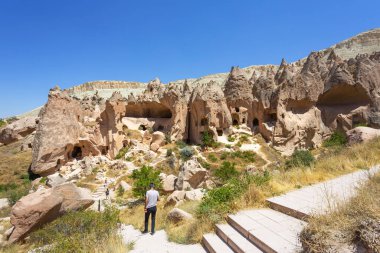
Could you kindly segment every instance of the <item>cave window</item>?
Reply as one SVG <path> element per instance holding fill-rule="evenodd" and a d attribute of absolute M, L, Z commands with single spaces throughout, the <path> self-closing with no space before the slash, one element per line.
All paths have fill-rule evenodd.
<path fill-rule="evenodd" d="M 207 126 L 208 124 L 208 119 L 207 118 L 203 118 L 202 120 L 201 118 L 201 126 Z"/>
<path fill-rule="evenodd" d="M 76 145 L 71 153 L 71 157 L 75 159 L 81 159 L 82 157 L 82 151 L 81 147 L 77 146 Z"/>
<path fill-rule="evenodd" d="M 243 125 L 245 122 L 246 124 L 246 121 L 244 117 L 242 120 Z"/>
<path fill-rule="evenodd" d="M 283 114 L 282 112 L 281 116 L 284 120 L 285 117 L 284 112 Z"/>
<path fill-rule="evenodd" d="M 141 130 L 145 131 L 147 129 L 145 125 L 140 125 L 138 129 Z"/>
<path fill-rule="evenodd" d="M 101 153 L 103 154 L 101 155 L 107 155 L 108 149 L 109 149 L 107 145 L 106 147 L 103 148 Z"/>
<path fill-rule="evenodd" d="M 257 127 L 259 124 L 259 122 L 257 118 L 254 118 L 253 123 L 253 127 Z"/>
<path fill-rule="evenodd" d="M 235 126 L 239 124 L 237 119 L 234 119 L 233 121 L 233 125 L 235 125 Z"/>
<path fill-rule="evenodd" d="M 164 130 L 164 126 L 160 125 L 159 125 L 157 129 L 159 131 L 163 131 Z"/>
<path fill-rule="evenodd" d="M 217 132 L 218 136 L 222 136 L 223 134 L 223 130 L 222 129 L 218 129 Z"/>
<path fill-rule="evenodd" d="M 77 115 L 77 120 L 80 121 L 80 115 Z"/>
<path fill-rule="evenodd" d="M 277 114 L 276 113 L 272 113 L 271 115 L 270 113 L 270 120 L 273 121 L 277 121 Z"/>
<path fill-rule="evenodd" d="M 235 111 L 237 112 L 241 111 L 239 109 L 239 107 L 235 107 Z"/>

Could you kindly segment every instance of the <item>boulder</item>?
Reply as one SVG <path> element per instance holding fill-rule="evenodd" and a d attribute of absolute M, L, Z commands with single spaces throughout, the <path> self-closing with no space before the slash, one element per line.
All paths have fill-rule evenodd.
<path fill-rule="evenodd" d="M 47 223 L 52 221 L 61 215 L 70 211 L 74 211 L 87 208 L 94 202 L 91 196 L 91 192 L 87 189 L 77 187 L 72 183 L 67 183 L 48 189 L 37 191 L 21 198 L 12 208 L 11 217 L 11 224 L 15 227 L 9 237 L 9 242 L 12 243 L 24 239 L 29 233 Z"/>
<path fill-rule="evenodd" d="M 194 158 L 183 163 L 180 169 L 180 171 L 176 185 L 176 189 L 179 190 L 189 190 L 198 188 L 203 182 L 207 180 L 209 174 L 207 170 L 203 168 L 197 160 L 198 159 Z"/>
<path fill-rule="evenodd" d="M 194 217 L 190 214 L 178 208 L 174 208 L 168 213 L 167 217 L 169 220 L 175 223 L 177 223 L 184 220 L 189 220 L 193 218 Z"/>
<path fill-rule="evenodd" d="M 162 190 L 167 193 L 173 192 L 175 189 L 175 184 L 177 180 L 177 177 L 173 175 L 167 175 L 162 181 Z"/>
<path fill-rule="evenodd" d="M 168 197 L 165 205 L 168 206 L 173 205 L 177 205 L 179 202 L 184 200 L 186 192 L 184 191 L 175 191 L 170 195 Z"/>
<path fill-rule="evenodd" d="M 380 129 L 376 129 L 368 127 L 357 127 L 353 129 L 346 132 L 347 137 L 349 145 L 352 145 L 358 143 L 365 142 L 372 139 L 380 136 Z"/>
<path fill-rule="evenodd" d="M 121 181 L 119 185 L 121 186 L 124 191 L 128 191 L 132 189 L 131 185 L 130 185 L 124 181 Z"/>
<path fill-rule="evenodd" d="M 202 189 L 196 189 L 191 191 L 186 191 L 185 198 L 187 200 L 195 201 L 199 201 L 203 199 L 204 193 Z"/>
<path fill-rule="evenodd" d="M 0 210 L 2 209 L 10 206 L 9 201 L 7 198 L 3 198 L 1 199 L 0 200 Z"/>
<path fill-rule="evenodd" d="M 47 176 L 46 185 L 50 187 L 52 187 L 57 186 L 66 182 L 66 180 L 62 175 L 57 172 L 51 175 Z"/>
<path fill-rule="evenodd" d="M 36 123 L 37 117 L 25 117 L 23 118 L 15 121 L 7 125 L 0 130 L 0 143 L 7 144 L 20 140 L 32 133 L 36 130 L 37 125 Z"/>
<path fill-rule="evenodd" d="M 152 134 L 152 139 L 150 145 L 151 150 L 155 151 L 156 152 L 161 146 L 165 145 L 165 134 L 159 131 L 157 131 Z"/>

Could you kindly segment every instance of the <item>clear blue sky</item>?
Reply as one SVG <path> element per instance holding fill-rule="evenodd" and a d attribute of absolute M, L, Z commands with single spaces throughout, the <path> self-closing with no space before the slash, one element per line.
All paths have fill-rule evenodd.
<path fill-rule="evenodd" d="M 228 72 L 231 66 L 245 66 L 271 63 L 276 64 L 280 63 L 282 56 L 290 62 L 306 56 L 310 51 L 322 49 L 361 32 L 374 28 L 380 27 L 380 0 L 374 0 L 284 1 L 224 0 L 109 0 L 0 0 L 0 118 L 25 112 L 45 103 L 49 89 L 57 84 L 62 88 L 93 80 L 115 80 L 148 81 L 158 76 L 163 82 L 221 72 Z"/>

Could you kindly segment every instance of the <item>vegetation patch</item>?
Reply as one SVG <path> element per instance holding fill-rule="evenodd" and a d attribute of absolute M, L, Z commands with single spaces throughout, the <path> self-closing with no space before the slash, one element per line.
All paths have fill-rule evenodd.
<path fill-rule="evenodd" d="M 309 150 L 295 150 L 291 157 L 286 161 L 285 165 L 287 169 L 295 167 L 301 167 L 303 166 L 308 167 L 312 165 L 315 161 L 315 159 L 314 157 Z"/>
<path fill-rule="evenodd" d="M 187 160 L 188 160 L 193 156 L 195 152 L 193 148 L 189 146 L 186 146 L 180 150 L 180 154 L 182 159 L 186 161 Z"/>
<path fill-rule="evenodd" d="M 338 132 L 334 132 L 328 139 L 323 142 L 323 146 L 326 147 L 342 146 L 346 144 L 347 143 L 347 139 L 344 133 L 340 132 L 336 131 Z"/>
<path fill-rule="evenodd" d="M 65 215 L 50 223 L 41 229 L 31 234 L 30 239 L 31 243 L 38 247 L 49 245 L 46 249 L 38 252 L 74 252 L 127 252 L 127 248 L 123 244 L 122 240 L 117 233 L 117 224 L 119 221 L 119 212 L 117 209 L 107 208 L 103 213 L 92 211 L 86 211 L 72 212 Z"/>
<path fill-rule="evenodd" d="M 0 119 L 0 128 L 6 125 L 7 125 L 7 123 L 4 119 Z"/>
<path fill-rule="evenodd" d="M 139 169 L 133 171 L 131 176 L 129 177 L 133 179 L 134 179 L 132 190 L 135 197 L 144 198 L 146 192 L 149 188 L 149 183 L 154 183 L 156 189 L 161 189 L 161 182 L 159 177 L 160 171 L 156 170 L 149 166 L 143 166 Z"/>
<path fill-rule="evenodd" d="M 219 179 L 221 183 L 225 183 L 226 182 L 230 179 L 238 176 L 239 174 L 239 173 L 235 168 L 235 164 L 227 161 L 224 161 L 220 167 L 221 168 L 214 170 L 214 176 L 218 179 Z"/>
<path fill-rule="evenodd" d="M 129 148 L 127 147 L 122 147 L 124 148 L 120 149 L 118 153 L 115 157 L 115 159 L 120 159 L 124 158 L 126 153 L 128 152 Z"/>

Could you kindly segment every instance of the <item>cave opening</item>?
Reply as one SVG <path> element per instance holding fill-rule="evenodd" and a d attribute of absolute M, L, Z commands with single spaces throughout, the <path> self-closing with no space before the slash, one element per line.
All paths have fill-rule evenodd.
<path fill-rule="evenodd" d="M 127 105 L 126 108 L 126 112 L 125 117 L 144 118 L 172 118 L 172 113 L 170 109 L 162 104 L 157 102 L 144 102 L 146 103 L 131 104 Z"/>
<path fill-rule="evenodd" d="M 246 122 L 245 118 L 243 118 L 242 121 L 243 124 L 247 123 Z"/>
<path fill-rule="evenodd" d="M 237 119 L 234 119 L 233 122 L 234 127 L 235 126 L 239 125 L 239 123 Z"/>
<path fill-rule="evenodd" d="M 235 107 L 235 111 L 237 112 L 241 111 L 239 109 L 239 107 Z"/>
<path fill-rule="evenodd" d="M 201 121 L 201 126 L 207 126 L 208 124 L 208 119 L 206 118 L 202 118 Z"/>
<path fill-rule="evenodd" d="M 318 99 L 317 106 L 341 106 L 348 105 L 346 106 L 353 105 L 366 105 L 370 103 L 370 99 L 365 90 L 361 86 L 357 86 L 344 84 L 342 85 L 336 85 L 326 92 L 320 95 Z"/>
<path fill-rule="evenodd" d="M 138 129 L 141 130 L 145 131 L 146 129 L 147 131 L 147 127 L 144 125 L 140 125 Z"/>
<path fill-rule="evenodd" d="M 270 121 L 277 121 L 277 113 L 271 113 L 270 116 Z"/>
<path fill-rule="evenodd" d="M 82 151 L 81 147 L 77 146 L 74 146 L 73 151 L 71 153 L 71 157 L 75 159 L 81 159 L 82 157 Z"/>
<path fill-rule="evenodd" d="M 164 130 L 164 126 L 160 125 L 159 125 L 157 129 L 157 131 L 163 131 Z"/>
<path fill-rule="evenodd" d="M 254 118 L 253 123 L 253 127 L 257 127 L 259 124 L 259 120 L 256 118 Z"/>
<path fill-rule="evenodd" d="M 223 136 L 223 130 L 222 129 L 218 129 L 217 132 L 218 136 Z"/>

